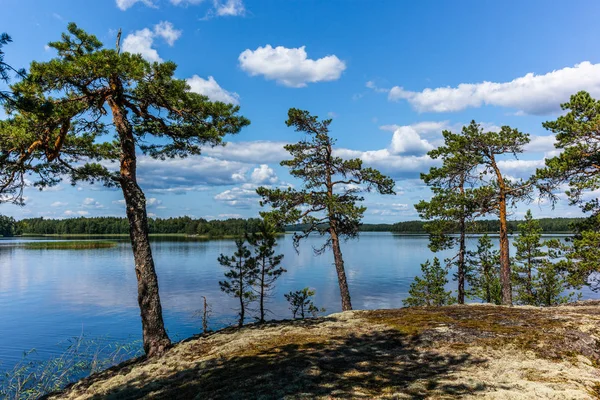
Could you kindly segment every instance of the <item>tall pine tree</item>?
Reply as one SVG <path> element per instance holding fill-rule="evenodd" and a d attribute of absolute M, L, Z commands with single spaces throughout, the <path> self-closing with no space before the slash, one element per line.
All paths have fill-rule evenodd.
<path fill-rule="evenodd" d="M 236 114 L 240 108 L 234 105 L 208 101 L 207 97 L 192 92 L 185 81 L 174 78 L 176 66 L 173 62 L 149 63 L 140 56 L 105 48 L 98 39 L 71 23 L 60 41 L 49 44 L 59 55 L 48 62 L 33 62 L 27 77 L 11 88 L 29 107 L 16 109 L 7 103 L 11 119 L 0 123 L 0 143 L 4 150 L 0 166 L 0 195 L 7 191 L 17 191 L 24 186 L 26 176 L 31 175 L 35 185 L 42 187 L 56 184 L 64 174 L 70 175 L 72 181 L 100 181 L 107 185 L 120 187 L 125 201 L 138 285 L 138 302 L 140 306 L 145 353 L 149 356 L 162 354 L 171 344 L 164 327 L 156 273 L 148 236 L 148 224 L 145 195 L 137 183 L 137 150 L 154 158 L 161 159 L 200 154 L 201 147 L 221 144 L 223 135 L 238 133 L 250 121 Z M 109 170 L 97 160 L 119 161 L 119 171 Z M 111 141 L 102 136 L 113 133 Z"/>
<path fill-rule="evenodd" d="M 293 156 L 291 160 L 282 161 L 280 165 L 289 167 L 291 175 L 303 181 L 304 187 L 299 190 L 290 188 L 286 190 L 261 187 L 256 192 L 262 197 L 261 204 L 273 206 L 272 216 L 274 220 L 284 224 L 292 224 L 300 222 L 307 225 L 302 234 L 295 234 L 294 241 L 296 245 L 304 238 L 315 232 L 327 238 L 324 245 L 314 251 L 321 253 L 330 247 L 333 251 L 334 260 L 340 291 L 343 310 L 352 310 L 350 292 L 348 286 L 340 244 L 342 238 L 355 238 L 358 234 L 358 228 L 366 208 L 356 204 L 364 199 L 358 193 L 375 190 L 382 194 L 394 194 L 394 181 L 373 168 L 363 168 L 361 159 L 345 160 L 334 155 L 335 140 L 329 135 L 329 127 L 331 119 L 320 121 L 308 112 L 292 108 L 288 113 L 286 124 L 305 134 L 307 138 L 295 144 L 289 144 L 284 147 Z"/>

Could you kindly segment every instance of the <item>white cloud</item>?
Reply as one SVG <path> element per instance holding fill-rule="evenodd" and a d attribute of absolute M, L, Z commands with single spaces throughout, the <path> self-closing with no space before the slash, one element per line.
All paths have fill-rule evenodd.
<path fill-rule="evenodd" d="M 291 158 L 290 154 L 282 147 L 287 144 L 286 142 L 270 141 L 252 141 L 250 142 L 229 142 L 224 146 L 219 146 L 203 149 L 203 154 L 212 157 L 228 160 L 254 164 L 269 163 L 278 163 L 283 160 Z"/>
<path fill-rule="evenodd" d="M 223 213 L 225 214 L 220 214 L 219 213 L 218 218 L 223 219 L 235 219 L 242 218 L 244 217 L 240 214 L 234 213 Z"/>
<path fill-rule="evenodd" d="M 116 4 L 118 8 L 124 11 L 131 7 L 137 3 L 141 3 L 149 7 L 155 7 L 154 1 L 150 0 L 116 0 Z"/>
<path fill-rule="evenodd" d="M 557 149 L 553 146 L 556 142 L 556 139 L 554 135 L 548 135 L 544 136 L 530 136 L 530 142 L 524 146 L 524 152 L 542 152 L 546 153 L 555 151 Z"/>
<path fill-rule="evenodd" d="M 248 186 L 244 187 L 235 187 L 231 189 L 226 190 L 216 195 L 214 199 L 235 208 L 248 209 L 255 205 L 258 205 L 259 198 L 257 194 L 255 189 Z"/>
<path fill-rule="evenodd" d="M 410 91 L 397 85 L 389 90 L 388 97 L 390 101 L 407 100 L 418 112 L 451 112 L 463 110 L 470 107 L 480 107 L 484 105 L 488 105 L 512 108 L 519 110 L 518 114 L 524 114 L 545 115 L 560 110 L 560 104 L 568 100 L 571 95 L 581 90 L 589 91 L 593 96 L 600 97 L 600 64 L 595 64 L 585 61 L 572 67 L 568 67 L 541 75 L 530 73 L 509 82 L 496 83 L 486 81 L 474 84 L 464 83 L 460 84 L 456 87 L 427 88 L 420 92 Z"/>
<path fill-rule="evenodd" d="M 63 207 L 69 205 L 67 204 L 69 203 L 65 202 L 56 201 L 51 204 L 51 207 Z"/>
<path fill-rule="evenodd" d="M 251 181 L 255 184 L 259 185 L 264 184 L 274 184 L 279 180 L 274 170 L 265 164 L 261 164 L 259 167 L 254 169 L 251 175 Z"/>
<path fill-rule="evenodd" d="M 159 208 L 159 207 L 162 203 L 162 201 L 158 199 L 154 198 L 149 198 L 146 200 L 146 204 L 147 208 L 155 208 L 153 207 Z"/>
<path fill-rule="evenodd" d="M 89 212 L 80 210 L 81 211 L 78 211 L 66 210 L 64 213 L 65 216 L 84 216 L 89 215 Z"/>
<path fill-rule="evenodd" d="M 154 35 L 161 37 L 166 41 L 169 46 L 173 46 L 176 40 L 180 38 L 182 31 L 175 29 L 172 23 L 167 21 L 162 21 L 158 24 L 154 26 Z"/>
<path fill-rule="evenodd" d="M 134 32 L 126 36 L 123 42 L 123 51 L 135 54 L 140 54 L 142 57 L 151 62 L 161 62 L 162 60 L 157 51 L 153 46 L 155 38 L 159 37 L 165 40 L 169 46 L 173 46 L 175 41 L 181 36 L 181 31 L 174 29 L 173 24 L 167 21 L 163 21 L 156 25 L 155 25 L 153 30 L 146 28 Z"/>
<path fill-rule="evenodd" d="M 87 208 L 104 208 L 104 206 L 93 198 L 86 198 L 83 200 L 82 207 Z"/>
<path fill-rule="evenodd" d="M 403 126 L 397 128 L 394 132 L 389 150 L 394 154 L 412 154 L 414 155 L 423 154 L 433 149 L 434 147 L 428 140 L 422 139 L 417 129 L 412 126 Z"/>
<path fill-rule="evenodd" d="M 259 47 L 253 51 L 249 49 L 242 52 L 239 57 L 240 67 L 252 76 L 263 75 L 266 79 L 275 81 L 286 86 L 298 88 L 303 87 L 310 83 L 335 80 L 339 79 L 346 66 L 336 55 L 329 55 L 316 60 L 308 59 L 304 46 L 297 48 L 287 48 L 280 46 L 273 48 L 270 44 L 264 47 Z"/>
<path fill-rule="evenodd" d="M 196 75 L 186 80 L 192 92 L 198 93 L 207 96 L 212 101 L 218 101 L 238 105 L 239 103 L 239 95 L 236 93 L 227 91 L 220 86 L 212 76 L 208 76 L 208 81 Z"/>
<path fill-rule="evenodd" d="M 194 156 L 162 160 L 156 160 L 147 156 L 138 157 L 138 173 L 141 186 L 146 190 L 158 192 L 165 192 L 184 193 L 188 191 L 203 190 L 208 186 L 233 184 L 245 181 L 245 174 L 249 166 L 244 163 L 204 156 Z"/>
<path fill-rule="evenodd" d="M 242 0 L 228 0 L 222 1 L 218 0 L 214 0 L 213 5 L 214 3 L 214 13 L 218 16 L 243 16 L 246 11 Z"/>

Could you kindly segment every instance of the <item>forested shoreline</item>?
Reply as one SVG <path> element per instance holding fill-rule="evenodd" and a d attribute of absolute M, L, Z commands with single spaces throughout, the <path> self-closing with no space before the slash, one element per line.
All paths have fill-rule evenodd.
<path fill-rule="evenodd" d="M 0 215 L 0 235 L 7 237 L 23 235 L 129 235 L 129 225 L 126 218 L 112 217 L 83 217 L 62 219 L 29 218 L 16 221 L 14 218 Z M 240 218 L 221 220 L 210 220 L 185 216 L 170 218 L 149 218 L 150 234 L 158 235 L 163 234 L 171 234 L 194 235 L 208 237 L 243 236 L 247 233 L 256 232 L 261 219 L 255 218 L 244 219 Z M 425 234 L 424 221 L 415 220 L 411 221 L 398 222 L 394 224 L 362 224 L 359 229 L 362 232 L 383 232 Z M 573 233 L 573 225 L 583 220 L 583 218 L 540 218 L 539 224 L 544 233 Z M 472 233 L 486 233 L 499 232 L 499 220 L 480 220 L 472 224 L 469 230 Z M 523 220 L 509 220 L 508 227 L 510 232 L 516 232 L 518 226 Z M 285 230 L 289 232 L 304 230 L 305 226 L 296 224 L 286 226 Z"/>

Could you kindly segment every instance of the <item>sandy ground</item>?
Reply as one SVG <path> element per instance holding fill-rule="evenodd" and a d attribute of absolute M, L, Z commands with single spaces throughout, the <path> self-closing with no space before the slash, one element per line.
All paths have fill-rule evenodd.
<path fill-rule="evenodd" d="M 133 360 L 73 384 L 61 393 L 50 395 L 49 399 L 337 399 L 455 399 L 600 399 L 600 301 L 589 301 L 567 306 L 546 308 L 476 305 L 345 312 L 318 319 L 287 321 L 224 330 L 190 339 L 178 344 L 162 358 Z"/>

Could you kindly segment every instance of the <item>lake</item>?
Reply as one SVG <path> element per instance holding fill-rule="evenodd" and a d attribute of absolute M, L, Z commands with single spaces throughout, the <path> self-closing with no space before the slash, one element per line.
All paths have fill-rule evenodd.
<path fill-rule="evenodd" d="M 122 240 L 115 248 L 84 250 L 30 250 L 19 247 L 17 243 L 33 239 L 3 239 L 0 245 L 0 369 L 9 368 L 22 358 L 23 352 L 35 348 L 37 357 L 44 358 L 62 352 L 66 338 L 81 336 L 126 342 L 142 338 L 132 253 L 128 241 Z M 217 263 L 218 254 L 232 254 L 235 246 L 233 240 L 216 240 L 206 241 L 165 239 L 152 241 L 166 326 L 172 340 L 180 340 L 200 332 L 202 320 L 195 314 L 202 306 L 202 296 L 206 296 L 212 309 L 210 326 L 214 329 L 235 323 L 237 302 L 219 291 L 218 281 L 223 279 L 224 268 Z M 420 273 L 420 264 L 432 255 L 427 246 L 428 240 L 426 235 L 400 235 L 388 233 L 362 233 L 359 239 L 342 243 L 342 250 L 354 309 L 400 308 L 414 276 Z M 316 290 L 315 305 L 326 308 L 326 314 L 341 310 L 337 277 L 330 252 L 316 257 L 311 248 L 322 243 L 320 237 L 312 237 L 302 243 L 298 252 L 294 251 L 292 236 L 286 235 L 279 239 L 278 252 L 285 255 L 282 265 L 289 271 L 280 278 L 268 307 L 272 311 L 271 318 L 279 319 L 292 317 L 282 294 L 309 286 Z M 583 298 L 598 298 L 599 294 L 583 289 Z M 477 238 L 469 238 L 468 246 L 474 248 Z M 450 281 L 449 288 L 455 288 L 455 283 Z"/>

